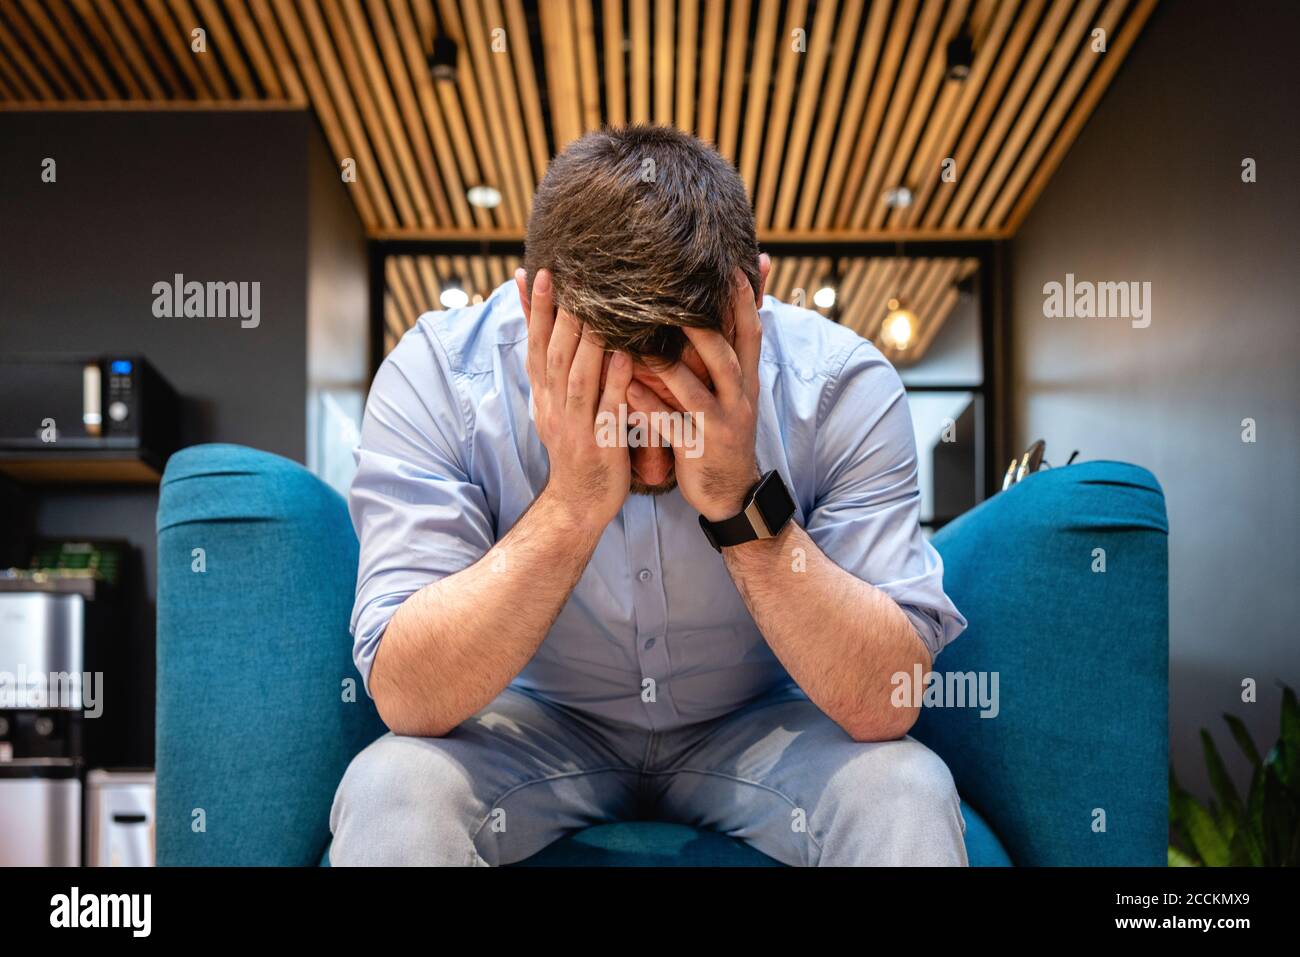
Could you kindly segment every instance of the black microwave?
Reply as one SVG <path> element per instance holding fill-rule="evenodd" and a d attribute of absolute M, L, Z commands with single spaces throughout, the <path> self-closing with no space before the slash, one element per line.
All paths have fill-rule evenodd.
<path fill-rule="evenodd" d="M 175 390 L 146 359 L 137 355 L 63 356 L 0 356 L 0 453 L 6 457 L 63 456 L 68 454 L 129 453 L 159 470 L 180 442 L 180 400 Z"/>

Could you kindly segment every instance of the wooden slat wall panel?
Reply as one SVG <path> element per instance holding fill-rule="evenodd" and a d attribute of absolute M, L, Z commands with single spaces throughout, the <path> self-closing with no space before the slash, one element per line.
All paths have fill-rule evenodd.
<path fill-rule="evenodd" d="M 675 40 L 674 28 L 676 0 L 655 0 L 655 12 L 653 26 L 654 48 L 654 96 L 653 113 L 655 123 L 670 126 L 673 122 L 674 62 Z"/>
<path fill-rule="evenodd" d="M 208 41 L 210 48 L 222 54 L 220 58 L 221 62 L 229 73 L 241 98 L 256 99 L 258 94 L 250 72 L 244 58 L 239 52 L 233 37 L 226 23 L 221 9 L 215 0 L 197 0 L 198 7 L 202 23 L 208 31 Z"/>
<path fill-rule="evenodd" d="M 606 117 L 609 124 L 615 126 L 625 125 L 627 116 L 627 100 L 628 92 L 625 77 L 623 40 L 624 36 L 622 0 L 603 0 L 604 34 L 603 38 L 604 46 Z"/>
<path fill-rule="evenodd" d="M 943 111 L 940 121 L 930 124 L 926 134 L 930 144 L 928 148 L 923 145 L 909 174 L 908 181 L 919 185 L 914 203 L 908 208 L 890 210 L 887 223 L 895 227 L 919 222 L 920 213 L 925 209 L 934 190 L 944 184 L 951 188 L 952 179 L 943 179 L 945 161 L 952 160 L 953 176 L 964 168 L 965 154 L 952 152 L 976 105 L 1003 48 L 1003 43 L 1015 17 L 1017 6 L 999 2 L 991 21 L 985 23 L 978 38 L 978 45 L 969 77 L 961 83 L 947 82 L 949 89 L 957 87 L 956 103 Z M 986 8 L 992 4 L 992 0 L 986 0 L 981 6 Z"/>
<path fill-rule="evenodd" d="M 630 118 L 633 123 L 647 123 L 651 121 L 651 99 L 650 0 L 628 0 L 631 67 L 628 79 L 630 86 Z"/>
<path fill-rule="evenodd" d="M 259 82 L 267 97 L 273 99 L 283 99 L 286 95 L 268 51 L 249 11 L 242 0 L 227 0 L 228 11 L 243 45 L 253 63 Z"/>
<path fill-rule="evenodd" d="M 945 43 L 942 37 L 935 38 L 939 27 L 939 16 L 943 6 L 941 0 L 925 0 L 899 71 L 895 87 L 891 90 L 883 123 L 871 144 L 871 160 L 855 201 L 844 222 L 854 229 L 865 224 L 868 212 L 880 199 L 884 189 L 893 184 L 884 180 L 887 163 L 895 156 L 905 154 L 905 147 L 899 140 L 930 49 Z M 964 4 L 957 2 L 950 9 L 950 13 L 959 13 Z"/>
<path fill-rule="evenodd" d="M 183 73 L 195 98 L 201 100 L 210 99 L 214 94 L 203 72 L 199 67 L 198 55 L 191 52 L 191 34 L 194 24 L 184 25 L 177 22 L 162 0 L 145 0 L 145 6 L 155 29 Z M 70 27 L 65 20 L 63 25 L 66 32 Z"/>
<path fill-rule="evenodd" d="M 750 82 L 745 95 L 745 122 L 738 166 L 750 195 L 754 196 L 758 159 L 767 112 L 768 83 L 774 58 L 773 51 L 780 11 L 777 0 L 761 0 L 758 16 L 758 24 L 750 59 Z"/>
<path fill-rule="evenodd" d="M 521 0 L 504 0 L 510 41 L 509 58 L 513 66 L 522 104 L 533 164 L 532 174 L 534 182 L 539 181 L 544 172 L 550 156 L 545 129 L 545 121 L 536 78 L 535 65 L 530 46 L 530 33 Z"/>
<path fill-rule="evenodd" d="M 745 81 L 744 73 L 738 66 L 746 61 L 748 34 L 747 30 L 750 16 L 750 0 L 732 0 L 725 61 L 723 97 L 717 135 L 715 142 L 721 154 L 732 162 L 736 162 L 740 112 Z"/>
<path fill-rule="evenodd" d="M 694 133 L 695 129 L 697 44 L 698 40 L 698 0 L 677 0 L 680 7 L 677 51 L 675 124 L 680 129 Z"/>
<path fill-rule="evenodd" d="M 588 0 L 574 0 L 574 21 L 577 40 L 577 64 L 581 96 L 582 126 L 584 132 L 599 129 L 601 121 L 600 85 L 593 9 Z"/>
<path fill-rule="evenodd" d="M 35 0 L 23 0 L 21 10 L 31 22 L 37 43 L 47 42 L 61 66 L 69 75 L 80 98 L 90 99 L 95 97 L 94 86 L 82 66 L 81 59 L 73 53 L 68 43 L 59 31 L 53 25 L 46 5 Z M 19 11 L 15 8 L 12 18 L 17 26 Z M 0 71 L 0 75 L 4 75 L 6 71 Z"/>
<path fill-rule="evenodd" d="M 118 44 L 130 67 L 135 72 L 149 99 L 162 99 L 166 98 L 161 77 L 161 67 L 153 65 L 143 53 L 140 43 L 127 25 L 122 13 L 116 8 L 111 0 L 96 0 L 95 8 L 102 18 L 114 42 Z"/>
<path fill-rule="evenodd" d="M 775 87 L 764 140 L 762 175 L 755 200 L 757 225 L 762 229 L 770 225 L 772 206 L 778 181 L 782 173 L 781 160 L 787 146 L 786 133 L 794 97 L 796 77 L 802 60 L 807 56 L 806 38 L 796 41 L 796 31 L 802 31 L 807 14 L 807 3 L 802 0 L 793 0 L 790 6 L 786 27 L 777 48 L 778 66 Z M 791 154 L 802 149 L 802 143 L 792 142 L 788 144 Z M 829 17 L 823 14 L 819 22 L 819 27 L 827 24 Z M 822 0 L 828 8 L 834 7 L 834 0 Z M 825 48 L 826 40 L 822 37 L 819 46 Z M 814 64 L 820 61 L 814 52 Z"/>
<path fill-rule="evenodd" d="M 816 192 L 830 139 L 819 137 L 814 147 L 807 184 L 803 172 L 811 126 L 820 101 L 827 105 L 822 117 L 828 133 L 836 117 L 849 66 L 863 4 L 860 0 L 847 0 L 841 11 L 833 1 L 819 4 L 809 47 L 810 62 L 800 89 L 798 110 L 792 129 L 775 212 L 769 219 L 762 201 L 758 204 L 758 222 L 761 227 L 789 228 L 796 197 L 801 188 Z M 821 79 L 830 55 L 833 39 L 836 43 L 836 57 L 824 101 Z"/>
<path fill-rule="evenodd" d="M 696 133 L 704 140 L 713 142 L 716 137 L 719 98 L 721 93 L 721 75 L 725 3 L 705 1 L 704 8 L 704 18 L 700 58 L 700 73 Z"/>
<path fill-rule="evenodd" d="M 479 238 L 522 235 L 537 183 L 553 153 L 587 130 L 630 121 L 672 123 L 701 135 L 737 165 L 753 199 L 761 235 L 792 239 L 850 235 L 864 239 L 981 238 L 1009 235 L 1024 218 L 1101 97 L 1150 16 L 1156 0 L 545 0 L 13 0 L 0 4 L 0 97 L 4 108 L 90 102 L 266 102 L 311 105 L 339 162 L 353 159 L 359 175 L 350 192 L 371 235 Z M 434 82 L 427 63 L 436 34 L 459 44 L 456 81 Z M 947 74 L 947 43 L 962 30 L 974 36 L 974 64 L 964 81 Z M 479 183 L 497 187 L 504 200 L 494 211 L 469 206 L 464 193 Z M 865 289 L 885 272 L 852 261 L 852 280 Z M 890 208 L 883 195 L 897 185 L 912 191 L 912 205 Z M 1090 39 L 1095 29 L 1106 30 L 1108 51 L 1093 52 Z M 207 51 L 191 51 L 191 30 L 206 30 Z M 941 176 L 948 160 L 956 180 Z"/>
<path fill-rule="evenodd" d="M 1156 6 L 1157 0 L 1139 0 L 1135 8 L 1118 33 L 1110 42 L 1108 54 L 1096 68 L 1061 128 L 1053 133 L 1053 143 L 1043 159 L 1037 163 L 1029 177 L 1029 181 L 1006 219 L 1001 222 L 1008 235 L 1018 229 L 1086 122 L 1134 43 Z"/>
<path fill-rule="evenodd" d="M 509 43 L 503 53 L 494 52 L 492 34 L 493 29 L 502 29 L 503 18 L 495 4 L 490 15 L 486 4 L 478 2 L 463 2 L 465 35 L 488 107 L 490 117 L 496 115 L 496 120 L 488 124 L 500 147 L 501 168 L 507 171 L 507 179 L 515 184 L 521 221 L 531 206 L 534 185 L 524 124 L 520 112 L 520 101 L 515 89 L 513 72 L 508 57 Z"/>
<path fill-rule="evenodd" d="M 950 6 L 931 50 L 922 80 L 915 99 L 907 111 L 898 145 L 891 157 L 883 180 L 869 180 L 868 191 L 860 195 L 857 208 L 860 222 L 864 215 L 872 227 L 880 227 L 890 210 L 883 198 L 880 184 L 908 184 L 916 181 L 903 174 L 910 158 L 918 154 L 923 134 L 945 126 L 956 92 L 965 82 L 949 82 L 940 93 L 940 87 L 947 71 L 947 45 L 960 31 L 968 6 L 965 0 L 956 0 Z"/>

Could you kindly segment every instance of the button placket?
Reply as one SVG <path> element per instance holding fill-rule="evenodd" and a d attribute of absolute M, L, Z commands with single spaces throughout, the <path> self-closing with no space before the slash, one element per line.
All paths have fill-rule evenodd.
<path fill-rule="evenodd" d="M 666 642 L 662 641 L 667 625 L 667 598 L 663 586 L 656 507 L 651 496 L 631 496 L 625 506 L 625 522 L 629 567 L 634 570 L 633 599 L 636 623 L 636 653 L 641 672 L 643 704 L 652 728 L 660 726 L 677 711 L 671 697 L 669 665 Z M 645 700 L 645 679 L 653 680 L 653 700 Z"/>

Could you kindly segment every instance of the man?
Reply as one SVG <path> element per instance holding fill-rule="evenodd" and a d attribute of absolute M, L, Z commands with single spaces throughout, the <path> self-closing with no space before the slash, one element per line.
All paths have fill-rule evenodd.
<path fill-rule="evenodd" d="M 571 830 L 614 820 L 661 818 L 722 831 L 789 865 L 965 864 L 964 825 L 950 774 L 940 759 L 907 735 L 917 710 L 892 704 L 896 675 L 923 671 L 966 624 L 942 591 L 942 562 L 920 534 L 914 441 L 902 383 L 875 347 L 840 326 L 762 295 L 770 262 L 758 253 L 751 209 L 736 170 L 700 141 L 668 128 L 631 127 L 588 134 L 555 159 L 539 187 L 528 229 L 525 270 L 481 305 L 422 317 L 383 364 L 369 396 L 350 505 L 362 548 L 353 624 L 356 663 L 390 733 L 355 758 L 338 790 L 331 818 L 334 863 L 492 865 L 522 861 Z"/>

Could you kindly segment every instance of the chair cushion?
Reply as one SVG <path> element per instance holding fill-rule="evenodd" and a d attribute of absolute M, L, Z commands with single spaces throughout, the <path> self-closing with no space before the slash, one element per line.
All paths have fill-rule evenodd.
<path fill-rule="evenodd" d="M 963 802 L 962 813 L 966 823 L 965 843 L 970 867 L 1012 867 L 1013 863 L 1001 842 L 984 818 L 967 803 Z"/>
<path fill-rule="evenodd" d="M 776 861 L 738 840 L 713 832 L 684 825 L 661 822 L 625 822 L 592 827 L 565 837 L 516 866 L 538 867 L 549 866 L 752 866 L 763 867 L 780 866 Z M 1012 866 L 1006 851 L 982 817 L 967 805 L 962 805 L 967 827 L 965 841 L 971 866 L 1000 867 Z M 320 861 L 321 866 L 330 866 L 328 848 Z"/>
<path fill-rule="evenodd" d="M 661 822 L 625 822 L 592 827 L 564 837 L 518 866 L 780 866 L 777 862 L 741 841 L 713 832 L 684 825 Z M 966 841 L 971 866 L 1011 866 L 1010 860 L 998 839 L 981 816 L 967 805 L 963 805 L 963 814 L 967 824 Z"/>
<path fill-rule="evenodd" d="M 680 824 L 636 821 L 594 826 L 566 836 L 520 864 L 520 866 L 580 866 L 584 867 L 621 866 L 628 867 L 663 866 L 780 866 L 778 862 L 740 841 L 715 832 Z"/>

